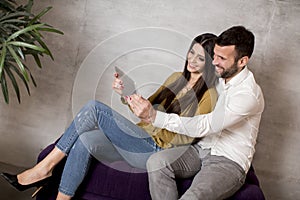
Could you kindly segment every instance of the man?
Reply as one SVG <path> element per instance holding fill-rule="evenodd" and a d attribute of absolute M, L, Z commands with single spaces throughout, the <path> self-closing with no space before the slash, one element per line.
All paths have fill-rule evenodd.
<path fill-rule="evenodd" d="M 254 47 L 254 34 L 242 26 L 234 26 L 225 31 L 218 36 L 214 50 L 214 56 L 213 63 L 215 66 L 216 73 L 219 78 L 216 87 L 219 95 L 215 110 L 209 114 L 199 115 L 191 118 L 155 111 L 147 101 L 138 95 L 134 95 L 129 99 L 129 103 L 135 114 L 143 120 L 153 124 L 154 126 L 164 128 L 175 132 L 193 137 L 202 138 L 197 144 L 184 147 L 178 147 L 161 151 L 151 156 L 147 163 L 147 168 L 149 172 L 149 182 L 152 199 L 157 200 L 174 200 L 179 198 L 176 185 L 175 178 L 185 178 L 194 176 L 193 182 L 190 187 L 180 199 L 188 200 L 205 199 L 224 199 L 233 195 L 243 184 L 253 158 L 260 120 L 264 107 L 264 101 L 262 92 L 260 88 L 256 83 L 252 73 L 248 69 L 247 64 L 252 54 Z"/>

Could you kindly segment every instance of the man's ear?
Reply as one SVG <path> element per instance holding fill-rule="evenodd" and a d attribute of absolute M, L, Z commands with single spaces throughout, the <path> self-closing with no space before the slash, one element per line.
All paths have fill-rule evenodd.
<path fill-rule="evenodd" d="M 239 68 L 242 68 L 247 65 L 249 61 L 249 57 L 248 56 L 244 56 L 238 60 L 238 64 L 237 62 Z"/>

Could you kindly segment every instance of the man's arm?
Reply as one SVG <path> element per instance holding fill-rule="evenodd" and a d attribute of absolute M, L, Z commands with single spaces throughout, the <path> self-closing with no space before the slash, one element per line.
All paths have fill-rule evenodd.
<path fill-rule="evenodd" d="M 245 93 L 240 93 L 233 96 L 228 99 L 223 98 L 219 99 L 215 108 L 212 112 L 207 114 L 199 115 L 192 117 L 180 117 L 175 114 L 169 114 L 154 110 L 151 104 L 148 103 L 147 100 L 143 100 L 138 97 L 133 97 L 130 103 L 134 108 L 133 110 L 136 115 L 144 121 L 148 122 L 148 123 L 152 122 L 155 127 L 164 128 L 170 131 L 190 136 L 191 137 L 202 137 L 214 133 L 218 133 L 234 125 L 236 125 L 243 120 L 251 115 L 262 111 L 259 100 L 254 96 L 246 92 Z"/>
<path fill-rule="evenodd" d="M 136 94 L 126 97 L 127 99 L 128 104 L 135 115 L 141 119 L 143 121 L 147 123 L 152 123 L 154 120 L 156 116 L 156 111 L 152 106 L 151 102 L 149 100 L 145 99 L 140 95 Z"/>

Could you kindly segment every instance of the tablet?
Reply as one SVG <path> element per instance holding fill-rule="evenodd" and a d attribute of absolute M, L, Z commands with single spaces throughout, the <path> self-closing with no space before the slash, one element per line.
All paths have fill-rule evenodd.
<path fill-rule="evenodd" d="M 119 67 L 115 66 L 115 72 L 119 74 L 119 78 L 123 81 L 124 89 L 122 91 L 123 96 L 128 96 L 133 94 L 137 92 L 136 91 L 135 83 L 127 74 L 122 71 Z"/>

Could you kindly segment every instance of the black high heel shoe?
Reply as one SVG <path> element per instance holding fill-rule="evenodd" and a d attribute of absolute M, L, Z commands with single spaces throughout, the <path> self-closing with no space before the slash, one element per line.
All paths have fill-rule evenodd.
<path fill-rule="evenodd" d="M 6 173 L 1 173 L 1 176 L 5 178 L 5 180 L 9 182 L 13 187 L 20 191 L 23 191 L 33 187 L 38 187 L 38 189 L 32 194 L 32 198 L 34 198 L 38 192 L 42 189 L 45 184 L 47 184 L 51 177 L 51 176 L 41 180 L 27 185 L 23 185 L 18 182 L 17 175 L 13 175 Z"/>

